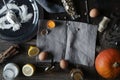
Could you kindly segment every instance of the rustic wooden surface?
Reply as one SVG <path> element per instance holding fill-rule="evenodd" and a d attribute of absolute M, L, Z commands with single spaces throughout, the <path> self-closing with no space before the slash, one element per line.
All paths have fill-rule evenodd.
<path fill-rule="evenodd" d="M 55 68 L 57 69 L 53 72 L 46 73 L 41 70 L 42 67 L 43 69 L 43 65 L 46 63 L 39 63 L 39 61 L 37 61 L 36 57 L 34 57 L 32 58 L 27 55 L 27 50 L 29 46 L 28 44 L 30 44 L 30 43 L 33 45 L 34 43 L 34 41 L 32 41 L 32 43 L 31 42 L 29 42 L 26 44 L 22 44 L 20 53 L 15 56 L 11 58 L 6 60 L 4 63 L 0 64 L 0 80 L 2 80 L 2 72 L 3 68 L 5 65 L 6 64 L 10 62 L 16 63 L 20 68 L 20 75 L 15 79 L 18 80 L 27 80 L 25 79 L 30 80 L 68 80 L 72 79 L 70 77 L 70 70 L 62 70 L 58 67 Z M 37 70 L 34 76 L 30 77 L 26 77 L 22 74 L 21 69 L 24 64 L 27 64 L 25 63 L 30 63 L 34 64 L 37 68 Z M 91 68 L 83 66 L 84 67 L 80 67 L 83 71 L 85 74 L 86 80 L 100 80 L 103 79 L 99 76 L 97 74 L 94 68 L 91 67 Z M 4 51 L 5 50 L 11 45 L 12 45 L 11 43 L 1 40 L 0 41 L 0 52 Z M 58 65 L 57 63 L 56 65 Z"/>
<path fill-rule="evenodd" d="M 19 65 L 20 67 L 20 75 L 14 80 L 70 80 L 70 73 L 69 75 L 70 70 L 68 70 L 64 71 L 58 68 L 56 68 L 56 71 L 51 73 L 45 73 L 41 71 L 41 64 L 39 64 L 36 58 L 37 57 L 32 58 L 28 57 L 27 53 L 27 49 L 29 45 L 28 44 L 34 45 L 35 43 L 35 41 L 30 41 L 32 42 L 28 42 L 24 44 L 21 44 L 21 52 L 17 55 L 12 58 L 11 58 L 3 63 L 4 64 L 0 64 L 0 80 L 2 80 L 2 72 L 3 68 L 6 63 L 13 62 Z M 90 5 L 89 9 L 94 8 L 92 7 L 96 7 L 100 9 L 101 11 L 102 16 L 105 15 L 109 16 L 111 12 L 115 10 L 116 8 L 120 8 L 119 6 L 120 4 L 120 0 L 92 0 L 88 0 L 89 2 L 89 7 Z M 86 80 L 106 80 L 102 78 L 96 73 L 96 72 L 94 68 L 95 67 L 91 67 L 91 68 L 86 66 L 82 66 L 79 68 L 81 68 L 85 76 L 84 75 L 85 79 Z M 25 63 L 30 63 L 35 64 L 35 65 L 37 68 L 37 70 L 34 76 L 32 77 L 26 77 L 21 73 L 21 69 L 24 64 L 27 64 Z M 52 14 L 44 13 L 45 20 L 46 19 L 57 19 L 58 16 L 61 20 L 64 20 L 64 17 L 67 17 L 68 20 L 70 20 L 69 16 L 63 13 L 64 14 Z M 11 44 L 12 46 L 12 43 L 1 40 L 0 41 L 0 52 L 2 52 L 7 49 Z M 98 23 L 101 18 L 102 17 L 99 17 L 95 19 L 91 19 L 91 23 L 94 24 L 98 24 Z M 86 19 L 84 15 L 84 11 L 80 13 L 84 16 L 83 17 L 83 18 L 79 20 L 76 21 L 81 21 L 86 22 Z M 82 6 L 82 3 L 84 1 L 80 0 L 83 1 L 80 3 Z M 119 78 L 115 80 L 120 80 L 120 78 Z M 84 6 L 83 7 L 84 9 Z M 44 63 L 43 64 L 44 66 Z"/>

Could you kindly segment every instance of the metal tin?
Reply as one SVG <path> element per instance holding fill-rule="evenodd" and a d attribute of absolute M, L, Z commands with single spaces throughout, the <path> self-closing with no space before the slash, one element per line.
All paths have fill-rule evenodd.
<path fill-rule="evenodd" d="M 41 32 L 41 35 L 47 35 L 48 34 L 48 30 L 47 29 L 43 29 Z"/>
<path fill-rule="evenodd" d="M 70 73 L 72 79 L 75 80 L 84 80 L 82 71 L 79 69 L 72 69 Z"/>
<path fill-rule="evenodd" d="M 19 72 L 19 67 L 14 63 L 9 63 L 6 65 L 5 66 L 3 70 L 3 76 L 5 80 L 12 80 L 18 76 Z"/>

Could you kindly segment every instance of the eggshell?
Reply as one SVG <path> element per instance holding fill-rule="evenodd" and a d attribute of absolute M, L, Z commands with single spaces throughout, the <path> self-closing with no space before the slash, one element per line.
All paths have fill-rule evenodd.
<path fill-rule="evenodd" d="M 60 62 L 60 68 L 62 69 L 66 69 L 68 66 L 68 62 L 66 60 L 62 59 Z"/>
<path fill-rule="evenodd" d="M 94 8 L 92 9 L 91 10 L 89 14 L 91 18 L 94 18 L 98 16 L 99 14 L 99 13 L 98 9 Z"/>
<path fill-rule="evenodd" d="M 46 59 L 48 54 L 47 52 L 41 52 L 39 55 L 39 60 L 42 61 Z"/>

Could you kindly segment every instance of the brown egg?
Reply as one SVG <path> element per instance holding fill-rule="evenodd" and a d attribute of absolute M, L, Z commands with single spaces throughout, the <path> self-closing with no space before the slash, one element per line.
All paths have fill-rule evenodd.
<path fill-rule="evenodd" d="M 46 59 L 48 55 L 48 53 L 46 52 L 41 52 L 39 55 L 39 60 L 42 61 Z"/>
<path fill-rule="evenodd" d="M 99 13 L 98 9 L 94 8 L 92 9 L 91 10 L 89 14 L 91 18 L 94 18 L 98 16 L 99 14 Z"/>
<path fill-rule="evenodd" d="M 68 66 L 68 62 L 66 60 L 62 59 L 60 62 L 60 68 L 62 69 L 66 69 Z"/>

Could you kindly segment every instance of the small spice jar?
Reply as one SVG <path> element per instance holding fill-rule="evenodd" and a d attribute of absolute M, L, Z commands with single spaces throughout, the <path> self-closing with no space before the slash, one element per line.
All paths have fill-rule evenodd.
<path fill-rule="evenodd" d="M 84 80 L 82 71 L 79 69 L 72 69 L 70 73 L 70 75 L 72 79 L 73 80 Z"/>
<path fill-rule="evenodd" d="M 5 66 L 3 70 L 3 76 L 5 80 L 15 80 L 13 79 L 17 77 L 19 73 L 19 69 L 18 65 L 17 65 L 14 63 L 9 63 L 6 65 Z"/>

